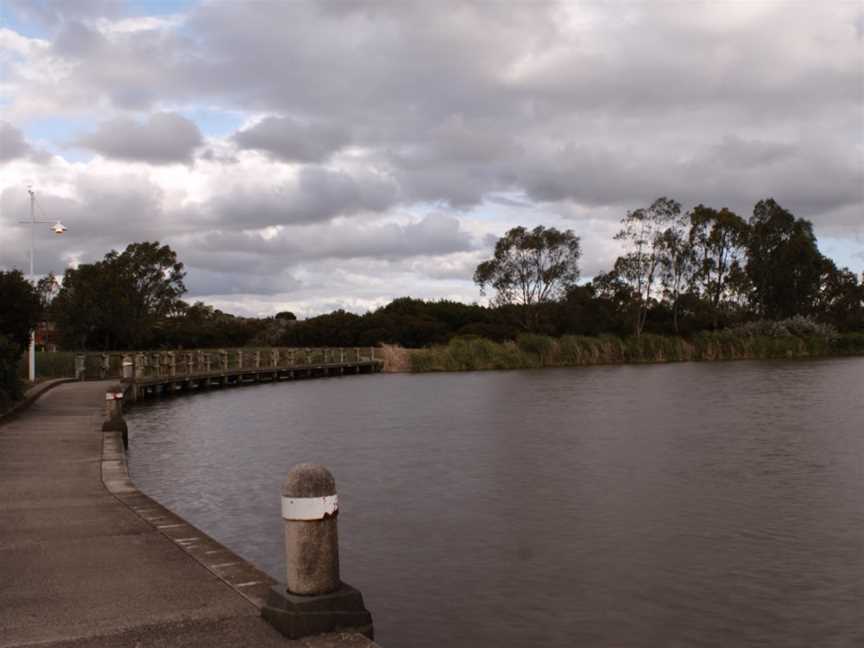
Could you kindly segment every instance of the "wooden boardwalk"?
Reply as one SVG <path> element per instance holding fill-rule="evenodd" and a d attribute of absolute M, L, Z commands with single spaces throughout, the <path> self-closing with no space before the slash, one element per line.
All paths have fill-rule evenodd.
<path fill-rule="evenodd" d="M 128 385 L 128 398 L 134 400 L 151 395 L 255 383 L 380 372 L 384 362 L 375 356 L 376 348 L 261 348 L 257 349 L 220 349 L 123 353 L 79 354 L 76 358 L 76 377 L 80 379 L 117 379 Z"/>

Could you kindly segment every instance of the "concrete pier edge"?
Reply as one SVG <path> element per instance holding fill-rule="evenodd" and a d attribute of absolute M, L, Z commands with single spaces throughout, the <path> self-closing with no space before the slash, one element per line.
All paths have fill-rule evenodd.
<path fill-rule="evenodd" d="M 279 590 L 280 583 L 199 529 L 142 492 L 133 483 L 129 474 L 125 447 L 120 431 L 111 429 L 102 431 L 102 481 L 106 488 L 114 497 L 189 555 L 260 611 L 273 599 L 273 589 Z M 352 644 L 366 640 L 367 648 L 380 648 L 365 635 L 371 634 L 371 619 L 365 632 L 331 633 L 332 639 L 351 638 Z"/>
<path fill-rule="evenodd" d="M 56 428 L 64 435 L 52 450 L 64 452 L 70 440 L 92 438 L 94 476 L 104 498 L 118 502 L 138 524 L 153 529 L 145 536 L 99 503 L 97 491 L 81 491 L 80 484 L 86 483 L 86 461 L 79 441 L 65 474 L 75 475 L 75 490 L 65 491 L 63 498 L 83 511 L 85 518 L 68 518 L 73 526 L 48 512 L 64 506 L 45 496 L 44 489 L 21 491 L 21 485 L 42 477 L 12 469 L 10 498 L 0 509 L 4 520 L 14 522 L 0 538 L 0 557 L 9 558 L 6 589 L 0 588 L 0 646 L 56 645 L 65 648 L 88 646 L 103 648 L 154 642 L 167 646 L 274 645 L 272 636 L 258 625 L 263 598 L 275 580 L 136 488 L 129 475 L 126 455 L 119 431 L 102 431 L 101 400 L 93 400 L 92 416 L 66 409 L 67 395 L 58 414 L 56 400 L 48 408 L 48 417 L 77 416 L 81 432 L 46 425 L 43 412 L 25 412 L 42 396 L 65 383 L 84 384 L 71 378 L 45 382 L 28 391 L 27 398 L 0 416 L 0 433 L 6 449 L 5 461 L 9 466 L 46 465 L 37 449 Z M 130 553 L 141 552 L 132 563 L 125 581 L 130 584 L 146 573 L 138 582 L 164 579 L 169 572 L 151 573 L 147 564 L 162 551 L 177 574 L 164 598 L 154 591 L 118 598 L 117 614 L 106 617 L 104 581 Z M 380 648 L 361 635 L 339 632 L 283 642 L 299 648 Z M 186 564 L 189 559 L 173 560 L 147 538 L 151 535 L 172 541 L 166 545 L 200 565 L 236 598 L 235 604 L 205 581 L 197 581 Z M 42 533 L 46 529 L 72 528 L 70 555 L 55 553 L 61 542 Z M 44 587 L 52 605 L 51 624 L 39 626 L 44 611 L 34 594 Z M 93 578 L 97 590 L 81 590 L 80 574 L 96 566 L 102 575 Z M 93 523 L 110 519 L 113 529 L 91 532 Z M 22 508 L 17 499 L 26 492 L 36 508 Z M 70 581 L 56 568 L 68 565 L 74 566 Z M 47 564 L 35 573 L 29 569 L 28 559 Z M 87 610 L 89 625 L 83 624 L 75 609 Z M 109 589 L 114 594 L 128 585 L 111 583 Z M 177 608 L 165 607 L 172 597 L 178 602 Z M 189 602 L 176 596 L 184 591 L 190 596 Z M 111 555 L 98 553 L 110 545 Z M 250 616 L 239 611 L 246 606 Z"/>
<path fill-rule="evenodd" d="M 259 610 L 263 605 L 270 589 L 277 581 L 184 519 L 139 490 L 129 477 L 127 457 L 120 432 L 113 430 L 102 431 L 99 426 L 96 431 L 102 434 L 102 453 L 101 472 L 103 485 L 116 499 L 173 543 L 177 547 L 190 556 Z"/>

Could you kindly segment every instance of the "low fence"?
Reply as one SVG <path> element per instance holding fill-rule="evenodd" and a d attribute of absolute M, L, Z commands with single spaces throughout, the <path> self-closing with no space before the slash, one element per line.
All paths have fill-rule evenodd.
<path fill-rule="evenodd" d="M 83 353 L 75 354 L 71 375 L 78 379 L 87 380 L 112 379 L 141 381 L 152 379 L 267 370 L 286 370 L 299 368 L 335 366 L 379 361 L 375 347 L 327 348 L 254 348 L 133 352 Z"/>

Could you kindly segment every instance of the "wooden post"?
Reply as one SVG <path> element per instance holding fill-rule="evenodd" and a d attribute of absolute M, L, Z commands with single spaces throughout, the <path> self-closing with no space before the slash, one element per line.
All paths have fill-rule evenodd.
<path fill-rule="evenodd" d="M 131 354 L 124 354 L 122 357 L 122 379 L 130 379 L 134 378 L 134 363 L 133 358 Z"/>

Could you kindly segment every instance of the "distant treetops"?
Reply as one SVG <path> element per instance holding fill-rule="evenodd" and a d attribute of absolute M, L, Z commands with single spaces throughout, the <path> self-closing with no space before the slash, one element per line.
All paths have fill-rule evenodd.
<path fill-rule="evenodd" d="M 625 248 L 610 270 L 580 283 L 581 241 L 574 231 L 543 227 L 514 227 L 496 242 L 493 257 L 479 264 L 473 276 L 482 293 L 491 292 L 491 306 L 402 298 L 362 316 L 342 310 L 300 321 L 288 310 L 268 318 L 239 318 L 199 302 L 183 302 L 185 269 L 171 248 L 156 242 L 132 243 L 121 252 L 111 250 L 102 260 L 67 270 L 61 285 L 49 275 L 34 290 L 19 273 L 0 273 L 0 303 L 16 306 L 0 310 L 0 332 L 12 357 L 41 313 L 55 322 L 62 348 L 78 350 L 212 347 L 249 345 L 348 346 L 391 343 L 414 347 L 445 343 L 455 336 L 474 335 L 505 342 L 527 332 L 549 335 L 592 335 L 691 334 L 762 320 L 779 320 L 799 315 L 843 331 L 864 331 L 864 280 L 820 254 L 810 221 L 795 217 L 770 198 L 757 203 L 748 221 L 726 208 L 718 210 L 701 204 L 684 213 L 677 201 L 664 197 L 624 215 L 617 238 Z"/>
<path fill-rule="evenodd" d="M 615 239 L 623 242 L 626 252 L 615 261 L 612 271 L 595 277 L 588 287 L 594 296 L 620 302 L 619 309 L 629 311 L 633 335 L 639 336 L 646 327 L 651 310 L 663 310 L 671 314 L 673 332 L 678 333 L 681 316 L 709 314 L 712 329 L 729 320 L 760 318 L 774 320 L 797 316 L 810 316 L 849 330 L 864 327 L 864 275 L 860 281 L 849 269 L 838 269 L 831 260 L 820 254 L 810 221 L 795 217 L 772 199 L 758 201 L 748 222 L 725 207 L 719 210 L 701 204 L 683 214 L 679 202 L 662 196 L 649 206 L 628 212 Z M 573 232 L 538 227 L 531 231 L 519 226 L 506 233 L 496 244 L 494 257 L 478 265 L 473 278 L 483 292 L 490 287 L 496 291 L 492 304 L 530 307 L 572 296 L 579 276 L 580 241 Z"/>

